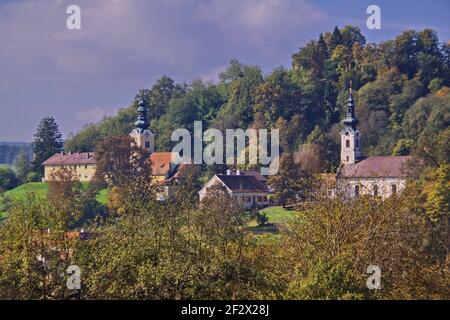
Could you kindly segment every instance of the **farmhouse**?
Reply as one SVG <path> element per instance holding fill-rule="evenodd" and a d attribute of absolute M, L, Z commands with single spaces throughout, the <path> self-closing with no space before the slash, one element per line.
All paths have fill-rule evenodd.
<path fill-rule="evenodd" d="M 214 175 L 203 187 L 199 192 L 200 201 L 201 201 L 216 188 L 222 188 L 228 192 L 232 199 L 244 207 L 249 208 L 255 206 L 266 206 L 270 204 L 268 197 L 269 192 L 268 188 L 264 182 L 260 181 L 253 175 L 248 175 L 242 174 L 239 170 L 234 174 L 232 174 L 231 170 L 228 170 L 226 175 L 220 174 Z"/>
<path fill-rule="evenodd" d="M 78 177 L 80 181 L 90 181 L 94 177 L 96 168 L 95 154 L 91 152 L 83 153 L 66 153 L 61 152 L 55 154 L 43 163 L 44 167 L 44 181 L 50 180 L 52 173 L 64 168 L 71 170 Z"/>
<path fill-rule="evenodd" d="M 368 194 L 385 198 L 401 192 L 404 188 L 409 175 L 407 168 L 411 158 L 410 156 L 376 156 L 365 158 L 362 156 L 360 140 L 361 136 L 360 132 L 357 128 L 357 120 L 355 114 L 355 106 L 351 90 L 350 89 L 345 119 L 343 120 L 344 128 L 341 133 L 341 165 L 337 172 L 337 191 L 351 197 L 358 197 L 359 195 Z"/>

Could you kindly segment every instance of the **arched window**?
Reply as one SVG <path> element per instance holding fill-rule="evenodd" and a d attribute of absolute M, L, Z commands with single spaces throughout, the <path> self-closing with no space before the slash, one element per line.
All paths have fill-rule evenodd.
<path fill-rule="evenodd" d="M 357 138 L 355 142 L 356 148 L 359 148 L 359 141 Z"/>
<path fill-rule="evenodd" d="M 355 197 L 359 197 L 360 192 L 360 188 L 359 185 L 356 185 L 354 189 L 355 193 Z"/>
<path fill-rule="evenodd" d="M 391 187 L 392 195 L 396 195 L 397 193 L 397 188 L 396 184 L 392 184 Z"/>
<path fill-rule="evenodd" d="M 346 162 L 349 162 L 349 156 L 346 156 Z"/>
<path fill-rule="evenodd" d="M 350 146 L 350 142 L 347 138 L 346 143 L 346 147 L 349 148 Z"/>
<path fill-rule="evenodd" d="M 376 185 L 373 185 L 373 194 L 374 196 L 378 196 L 379 194 L 378 189 L 378 185 L 374 184 Z"/>

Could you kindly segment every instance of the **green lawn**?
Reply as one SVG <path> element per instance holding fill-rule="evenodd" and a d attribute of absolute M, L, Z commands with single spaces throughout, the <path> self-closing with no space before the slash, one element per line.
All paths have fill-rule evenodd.
<path fill-rule="evenodd" d="M 277 236 L 278 233 L 282 227 L 286 225 L 291 218 L 294 212 L 288 209 L 286 209 L 280 206 L 276 206 L 272 207 L 268 207 L 260 211 L 266 214 L 268 221 L 266 225 L 262 226 L 257 225 L 256 221 L 252 221 L 249 226 L 249 228 L 253 233 L 258 234 L 273 234 L 273 236 Z"/>
<path fill-rule="evenodd" d="M 280 206 L 276 206 L 272 207 L 269 207 L 262 210 L 261 211 L 261 212 L 266 214 L 268 218 L 268 223 L 271 223 L 281 225 L 286 224 L 291 218 L 293 214 L 293 210 L 286 209 Z"/>
<path fill-rule="evenodd" d="M 28 183 L 20 186 L 14 189 L 5 192 L 5 196 L 9 197 L 12 200 L 16 200 L 24 197 L 27 193 L 32 192 L 39 198 L 45 199 L 48 189 L 48 184 L 44 182 L 34 182 L 32 183 Z M 97 196 L 97 201 L 102 204 L 106 204 L 108 195 L 106 189 L 101 190 Z M 7 213 L 4 209 L 3 204 L 0 197 L 0 220 L 5 217 Z M 82 182 L 83 186 L 86 187 L 88 186 L 88 182 Z"/>
<path fill-rule="evenodd" d="M 16 188 L 5 192 L 5 195 L 9 197 L 14 200 L 14 199 L 18 199 L 25 196 L 27 193 L 32 192 L 36 194 L 36 196 L 41 197 L 45 197 L 48 190 L 48 186 L 47 183 L 39 182 L 34 182 L 30 183 L 24 184 Z"/>

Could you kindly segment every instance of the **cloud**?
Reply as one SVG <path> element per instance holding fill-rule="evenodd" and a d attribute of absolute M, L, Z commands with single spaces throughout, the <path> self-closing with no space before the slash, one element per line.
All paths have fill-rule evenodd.
<path fill-rule="evenodd" d="M 163 75 L 168 75 L 178 81 L 189 81 L 196 78 L 211 80 L 234 57 L 246 63 L 259 64 L 268 69 L 289 62 L 290 54 L 300 45 L 318 31 L 314 27 L 321 23 L 326 14 L 305 0 L 213 0 L 166 0 L 154 1 L 132 0 L 77 0 L 76 4 L 81 7 L 82 30 L 70 30 L 66 29 L 67 7 L 75 3 L 71 0 L 34 0 L 30 1 L 2 1 L 0 5 L 0 93 L 0 108 L 7 113 L 0 118 L 0 138 L 4 140 L 30 140 L 36 125 L 43 116 L 52 115 L 59 119 L 63 133 L 75 131 L 87 121 L 94 121 L 114 111 L 118 105 L 127 106 L 139 88 L 150 87 L 156 79 Z M 23 130 L 17 131 L 15 119 L 23 120 Z"/>
<path fill-rule="evenodd" d="M 76 118 L 84 123 L 94 123 L 99 121 L 105 117 L 106 116 L 110 116 L 114 114 L 114 110 L 98 107 L 94 107 L 96 108 L 92 108 L 85 110 L 84 110 L 77 112 L 76 117 Z"/>
<path fill-rule="evenodd" d="M 241 42 L 245 40 L 257 45 L 263 45 L 267 44 L 268 40 L 280 39 L 284 39 L 294 33 L 298 33 L 303 29 L 308 29 L 326 20 L 327 14 L 321 9 L 313 6 L 308 1 L 300 0 L 249 0 L 245 1 L 233 0 L 219 0 L 203 2 L 197 7 L 196 14 L 198 18 L 217 24 L 223 31 L 225 35 L 234 38 L 235 41 Z"/>

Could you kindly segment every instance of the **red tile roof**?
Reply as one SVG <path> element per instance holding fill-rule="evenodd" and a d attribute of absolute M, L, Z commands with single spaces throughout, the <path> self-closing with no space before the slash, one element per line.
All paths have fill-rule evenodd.
<path fill-rule="evenodd" d="M 50 157 L 50 158 L 43 162 L 44 165 L 92 165 L 96 163 L 95 156 L 94 152 L 87 152 L 85 153 L 66 153 L 68 154 L 61 153 L 57 153 Z"/>
<path fill-rule="evenodd" d="M 48 159 L 42 164 L 46 165 L 92 165 L 96 164 L 95 153 L 91 152 L 86 153 L 57 153 Z M 172 161 L 172 152 L 156 152 L 149 155 L 152 163 L 152 175 L 165 175 L 170 173 L 171 168 L 173 169 L 176 165 Z"/>
<path fill-rule="evenodd" d="M 172 153 L 170 152 L 156 152 L 151 154 L 150 158 L 152 163 L 152 174 L 155 175 L 165 175 L 170 171 L 172 162 L 172 166 L 174 165 L 172 161 Z"/>
<path fill-rule="evenodd" d="M 176 180 L 178 179 L 182 179 L 186 174 L 190 168 L 195 168 L 196 165 L 194 164 L 181 163 L 177 168 L 175 174 L 170 178 Z"/>
<path fill-rule="evenodd" d="M 408 176 L 406 165 L 411 158 L 410 156 L 375 156 L 373 157 L 369 157 L 355 164 L 351 164 L 343 165 L 338 173 L 338 177 L 349 178 L 358 178 L 381 177 L 404 177 Z"/>

